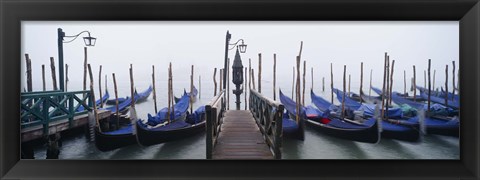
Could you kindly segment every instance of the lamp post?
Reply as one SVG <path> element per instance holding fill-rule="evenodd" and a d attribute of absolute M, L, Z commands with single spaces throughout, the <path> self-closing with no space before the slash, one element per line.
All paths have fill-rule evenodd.
<path fill-rule="evenodd" d="M 227 30 L 226 37 L 225 50 L 225 54 L 224 69 L 225 73 L 223 73 L 223 89 L 226 89 L 226 83 L 227 83 L 226 79 L 227 73 L 229 71 L 226 71 L 228 67 L 227 68 L 228 55 L 228 51 L 232 49 L 237 46 L 237 45 L 241 40 L 242 44 L 238 45 L 238 49 L 236 50 L 240 50 L 240 53 L 245 53 L 247 45 L 245 44 L 243 39 L 239 39 L 236 43 L 231 44 L 229 43 L 231 38 L 231 34 Z M 229 46 L 234 46 L 231 48 L 229 48 Z"/>
<path fill-rule="evenodd" d="M 236 89 L 232 91 L 236 96 L 236 110 L 240 110 L 240 94 L 242 94 L 244 88 L 240 89 L 240 85 L 243 84 L 243 67 L 242 62 L 240 57 L 238 48 L 237 48 L 233 64 L 232 68 L 233 70 L 233 77 L 232 82 L 236 85 Z"/>
<path fill-rule="evenodd" d="M 62 29 L 60 28 L 58 28 L 58 42 L 59 70 L 59 80 L 60 90 L 63 91 L 65 90 L 64 81 L 64 71 L 63 52 L 63 43 L 69 43 L 75 40 L 80 35 L 84 33 L 88 33 L 88 36 L 84 37 L 83 38 L 86 46 L 94 46 L 96 42 L 96 38 L 90 36 L 90 32 L 88 31 L 83 31 L 75 35 L 71 36 L 66 36 Z M 64 41 L 65 36 L 67 38 L 73 38 L 73 39 L 68 41 Z"/>

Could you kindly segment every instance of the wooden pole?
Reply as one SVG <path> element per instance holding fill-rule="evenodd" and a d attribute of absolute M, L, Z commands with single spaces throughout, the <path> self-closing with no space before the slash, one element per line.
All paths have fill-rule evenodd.
<path fill-rule="evenodd" d="M 68 75 L 68 64 L 65 64 L 65 70 L 66 68 L 65 74 L 66 72 L 65 77 L 66 77 L 65 82 L 66 80 L 65 85 L 65 91 L 68 91 L 68 84 L 69 80 Z"/>
<path fill-rule="evenodd" d="M 216 78 L 217 68 L 214 68 L 213 80 L 214 82 L 214 96 L 216 96 L 217 92 L 217 83 Z"/>
<path fill-rule="evenodd" d="M 303 71 L 303 82 L 302 87 L 303 85 L 302 100 L 302 104 L 304 107 L 305 103 L 305 92 L 306 76 L 306 61 L 304 61 L 303 68 L 304 66 Z"/>
<path fill-rule="evenodd" d="M 431 67 L 431 59 L 429 59 L 428 62 L 428 103 L 427 114 L 431 113 L 430 112 L 431 102 L 431 77 L 430 79 L 431 69 L 430 71 Z"/>
<path fill-rule="evenodd" d="M 100 107 L 103 108 L 103 104 L 102 97 L 103 99 L 102 92 L 102 87 L 101 89 L 102 85 L 101 81 L 102 73 L 102 65 L 100 65 L 99 72 L 99 87 L 100 103 Z"/>
<path fill-rule="evenodd" d="M 219 93 L 221 93 L 222 89 L 223 85 L 222 87 L 223 79 L 223 68 L 221 68 L 220 70 L 219 68 L 219 73 L 220 77 L 219 80 L 220 78 L 219 85 L 220 85 L 219 88 Z"/>
<path fill-rule="evenodd" d="M 52 57 L 50 57 L 51 66 L 51 70 L 52 78 L 53 88 L 54 90 L 58 90 L 56 80 L 55 65 L 54 58 Z"/>
<path fill-rule="evenodd" d="M 326 91 L 325 90 L 325 77 L 322 77 L 322 92 Z"/>
<path fill-rule="evenodd" d="M 404 69 L 404 95 L 406 95 L 406 72 Z"/>
<path fill-rule="evenodd" d="M 94 102 L 93 104 L 93 108 L 96 121 L 96 126 L 101 133 L 101 128 L 99 126 L 99 115 L 98 117 L 97 107 L 95 102 L 94 85 L 93 76 L 90 64 L 87 64 L 88 68 L 90 80 L 90 88 L 92 101 Z M 53 57 L 51 57 L 51 61 L 53 62 Z"/>
<path fill-rule="evenodd" d="M 426 71 L 424 69 L 424 87 L 423 85 L 424 89 L 427 85 L 426 75 Z"/>
<path fill-rule="evenodd" d="M 191 74 L 190 78 L 191 76 L 190 90 L 189 103 L 190 109 L 190 113 L 193 114 L 193 85 L 194 69 L 194 65 L 191 65 Z"/>
<path fill-rule="evenodd" d="M 83 85 L 83 90 L 86 90 L 87 76 L 87 47 L 84 47 L 84 70 Z"/>
<path fill-rule="evenodd" d="M 251 69 L 251 74 L 252 82 L 251 80 L 253 88 L 255 90 L 256 89 L 255 86 L 255 82 L 254 69 Z"/>
<path fill-rule="evenodd" d="M 199 90 L 198 95 L 199 95 L 199 99 L 201 99 L 201 75 L 199 75 L 199 87 L 198 92 Z"/>
<path fill-rule="evenodd" d="M 155 68 L 153 64 L 152 66 L 152 78 L 153 92 L 154 106 L 155 114 L 159 113 L 158 112 L 157 105 L 156 92 L 155 77 Z"/>
<path fill-rule="evenodd" d="M 394 68 L 395 60 L 392 60 L 392 63 L 390 77 L 390 82 L 389 97 L 389 104 L 392 104 L 392 99 L 391 95 L 392 97 L 393 87 L 393 81 L 394 83 L 393 78 Z"/>
<path fill-rule="evenodd" d="M 116 117 L 117 127 L 118 130 L 120 126 L 119 119 L 119 105 L 118 96 L 117 85 L 116 80 L 115 73 L 112 73 L 113 80 L 114 84 L 115 102 L 115 106 L 116 110 L 115 115 Z M 155 94 L 154 95 L 155 97 Z"/>
<path fill-rule="evenodd" d="M 31 63 L 31 59 L 29 59 L 29 55 L 27 54 L 25 54 L 26 61 L 27 75 L 27 92 L 32 92 L 32 72 Z"/>
<path fill-rule="evenodd" d="M 135 108 L 135 101 L 136 103 L 135 99 L 134 90 L 135 85 L 134 87 L 133 71 L 133 67 L 131 63 L 130 65 L 130 80 L 131 88 L 130 86 L 131 90 L 131 105 L 129 105 L 133 108 Z"/>
<path fill-rule="evenodd" d="M 370 80 L 369 87 L 370 85 L 369 92 L 369 96 L 371 96 L 372 82 L 372 75 L 373 69 L 371 69 L 370 74 Z"/>
<path fill-rule="evenodd" d="M 313 90 L 314 79 L 313 78 L 313 66 L 311 69 L 311 90 Z M 323 78 L 322 81 L 323 83 Z"/>
<path fill-rule="evenodd" d="M 261 93 L 261 73 L 262 69 L 261 65 L 262 65 L 261 53 L 258 54 L 259 58 L 259 65 L 258 63 L 259 68 L 258 73 L 258 92 Z"/>
<path fill-rule="evenodd" d="M 452 75 L 452 101 L 454 101 L 455 89 L 456 89 L 455 86 L 455 70 L 456 66 L 455 65 L 455 61 L 452 61 L 453 68 Z M 448 95 L 448 91 L 446 91 L 447 97 Z"/>
<path fill-rule="evenodd" d="M 46 91 L 45 74 L 45 66 L 46 65 L 42 64 L 42 79 L 43 91 Z"/>
<path fill-rule="evenodd" d="M 226 96 L 227 94 L 227 104 L 226 109 L 229 110 L 230 98 L 229 99 L 230 95 L 229 86 L 231 84 L 229 80 L 230 80 L 230 60 L 228 57 L 227 66 L 228 68 L 224 71 L 227 73 L 226 77 L 227 77 L 226 81 L 227 85 L 227 89 L 226 94 L 227 92 Z"/>
<path fill-rule="evenodd" d="M 436 70 L 434 70 L 433 77 L 432 86 L 432 90 L 435 91 L 435 82 Z"/>
<path fill-rule="evenodd" d="M 351 96 L 350 86 L 351 84 L 351 76 L 349 73 L 348 78 L 349 76 L 348 85 L 348 92 L 347 96 Z"/>
<path fill-rule="evenodd" d="M 390 86 L 390 81 L 389 77 L 390 73 L 390 63 L 389 54 L 387 57 L 387 74 L 386 78 L 387 84 L 385 91 L 386 91 L 385 113 L 387 120 L 388 118 L 388 110 L 390 105 L 389 102 L 390 95 L 389 93 L 389 89 L 391 85 Z"/>
<path fill-rule="evenodd" d="M 173 85 L 173 69 L 171 63 L 170 64 L 170 91 L 171 105 L 172 109 L 173 117 L 175 117 L 175 108 L 174 104 L 175 104 L 174 98 Z"/>
<path fill-rule="evenodd" d="M 294 88 L 296 82 L 295 79 L 295 65 L 293 68 L 293 72 L 292 87 L 292 99 L 295 97 L 294 94 L 295 91 Z"/>
<path fill-rule="evenodd" d="M 168 123 L 170 123 L 171 115 L 170 117 L 171 109 L 171 78 L 172 80 L 171 75 L 171 62 L 169 63 L 168 74 L 168 86 L 167 90 L 168 98 L 168 106 L 167 117 Z"/>
<path fill-rule="evenodd" d="M 414 64 L 413 67 L 413 100 L 416 101 L 416 69 Z"/>
<path fill-rule="evenodd" d="M 329 64 L 332 66 L 330 66 L 331 68 L 331 104 L 333 104 L 333 63 Z"/>
<path fill-rule="evenodd" d="M 244 72 L 245 76 L 244 86 L 245 88 L 243 89 L 246 89 L 245 91 L 244 98 L 245 96 L 245 101 L 244 106 L 245 104 L 245 110 L 247 110 L 247 103 L 248 103 L 247 99 L 247 95 L 250 89 L 247 89 L 246 90 L 247 86 L 247 79 L 248 81 L 247 76 L 247 74 L 248 70 L 246 66 L 245 68 L 245 72 L 244 70 L 245 74 Z"/>
<path fill-rule="evenodd" d="M 363 62 L 361 62 L 361 69 L 360 84 L 360 88 L 359 93 L 360 99 L 360 103 L 363 103 L 362 95 L 363 93 L 362 94 L 363 86 Z"/>
<path fill-rule="evenodd" d="M 273 69 L 273 98 L 275 102 L 276 99 L 276 54 L 274 54 L 274 58 Z"/>
<path fill-rule="evenodd" d="M 297 56 L 297 68 L 296 91 L 296 119 L 297 125 L 300 121 L 300 105 L 301 101 L 300 90 L 300 56 Z"/>
<path fill-rule="evenodd" d="M 343 81 L 343 90 L 342 105 L 342 111 L 341 116 L 342 114 L 342 119 L 345 119 L 345 107 L 346 91 L 346 65 L 344 65 Z"/>
<path fill-rule="evenodd" d="M 384 113 L 385 111 L 384 112 L 385 103 L 386 85 L 387 73 L 386 75 L 387 67 L 387 54 L 385 51 L 384 69 L 383 84 L 381 97 L 382 99 L 382 103 L 381 116 L 383 120 L 384 118 Z"/>
<path fill-rule="evenodd" d="M 446 73 L 445 89 L 445 92 L 448 93 L 448 69 L 448 65 L 446 65 L 445 73 Z M 448 94 L 445 96 L 445 106 L 448 107 Z"/>
<path fill-rule="evenodd" d="M 249 89 L 251 89 L 252 85 L 252 71 L 251 64 L 251 60 L 249 57 Z"/>

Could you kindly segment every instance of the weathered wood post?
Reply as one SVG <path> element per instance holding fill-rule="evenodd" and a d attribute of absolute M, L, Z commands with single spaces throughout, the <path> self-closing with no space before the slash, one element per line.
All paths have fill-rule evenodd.
<path fill-rule="evenodd" d="M 416 69 L 414 64 L 413 67 L 413 100 L 416 101 Z"/>
<path fill-rule="evenodd" d="M 103 102 L 102 97 L 103 99 L 102 92 L 102 87 L 101 89 L 102 85 L 101 81 L 102 73 L 102 65 L 100 65 L 99 68 L 99 89 L 100 103 L 100 107 L 103 108 Z"/>
<path fill-rule="evenodd" d="M 301 101 L 300 90 L 300 56 L 297 56 L 297 71 L 296 88 L 296 119 L 297 125 L 300 121 L 300 105 Z"/>
<path fill-rule="evenodd" d="M 371 69 L 370 73 L 370 77 L 369 90 L 369 96 L 371 96 L 372 82 L 372 75 L 373 69 Z"/>
<path fill-rule="evenodd" d="M 345 107 L 346 91 L 346 65 L 344 65 L 343 81 L 343 90 L 342 105 L 342 111 L 341 116 L 342 114 L 342 119 L 345 119 Z"/>
<path fill-rule="evenodd" d="M 158 113 L 157 104 L 156 92 L 155 77 L 155 68 L 153 64 L 152 66 L 152 77 L 153 93 L 154 106 L 155 114 L 157 114 Z"/>
<path fill-rule="evenodd" d="M 189 103 L 190 109 L 190 114 L 193 114 L 193 85 L 194 69 L 194 65 L 191 65 L 191 77 L 190 75 L 191 79 L 190 88 Z"/>
<path fill-rule="evenodd" d="M 384 112 L 385 102 L 386 82 L 387 76 L 386 72 L 388 71 L 387 68 L 387 53 L 385 52 L 384 68 L 384 72 L 383 75 L 384 73 L 383 79 L 382 92 L 381 96 L 382 100 L 382 104 L 381 115 L 382 119 L 384 119 Z"/>
<path fill-rule="evenodd" d="M 322 92 L 326 91 L 325 90 L 325 77 L 322 77 Z"/>
<path fill-rule="evenodd" d="M 391 85 L 390 78 L 389 80 L 390 72 L 390 63 L 389 54 L 387 57 L 387 77 L 386 75 L 387 81 L 386 92 L 387 96 L 386 94 L 386 100 L 385 104 L 386 102 L 385 111 L 386 117 L 388 120 L 388 110 L 390 105 L 389 102 L 390 97 L 389 90 L 389 89 Z"/>
<path fill-rule="evenodd" d="M 43 91 L 46 91 L 46 87 L 45 76 L 45 66 L 46 65 L 42 64 L 42 83 Z"/>
<path fill-rule="evenodd" d="M 199 87 L 198 91 L 199 99 L 201 99 L 201 75 L 199 75 Z"/>
<path fill-rule="evenodd" d="M 66 80 L 65 85 L 65 91 L 68 91 L 68 84 L 69 80 L 68 75 L 68 66 L 69 68 L 68 64 L 65 64 L 65 70 L 66 68 L 65 74 L 66 72 L 65 77 L 66 77 L 65 82 Z"/>
<path fill-rule="evenodd" d="M 29 59 L 29 54 L 25 54 L 26 62 L 26 67 L 27 73 L 26 71 L 27 77 L 27 92 L 32 92 L 32 72 L 31 63 L 31 59 Z"/>
<path fill-rule="evenodd" d="M 261 66 L 262 64 L 261 53 L 258 54 L 259 58 L 259 62 L 258 67 L 259 67 L 258 72 L 258 92 L 261 93 L 261 76 L 262 66 Z"/>
<path fill-rule="evenodd" d="M 363 103 L 362 93 L 363 85 L 363 62 L 361 62 L 361 69 L 360 84 L 360 88 L 359 93 L 360 99 L 360 103 Z"/>
<path fill-rule="evenodd" d="M 293 68 L 293 74 L 292 78 L 293 76 L 292 83 L 292 100 L 295 96 L 294 95 L 295 90 L 294 89 L 295 83 L 296 85 L 296 81 L 295 78 L 296 80 L 295 75 L 295 65 Z"/>
<path fill-rule="evenodd" d="M 311 67 L 311 90 L 313 90 L 314 79 L 313 78 L 313 67 Z M 322 81 L 323 83 L 323 78 Z"/>
<path fill-rule="evenodd" d="M 217 92 L 217 83 L 216 78 L 217 68 L 214 68 L 213 80 L 214 82 L 214 98 L 216 96 Z"/>
<path fill-rule="evenodd" d="M 428 59 L 428 105 L 427 112 L 428 116 L 430 114 L 431 100 L 431 77 L 430 79 L 431 71 L 430 72 L 431 64 L 431 59 Z"/>
<path fill-rule="evenodd" d="M 227 94 L 227 102 L 226 109 L 229 110 L 230 98 L 230 89 L 229 87 L 231 83 L 230 82 L 230 60 L 228 57 L 227 66 L 229 68 L 225 69 L 226 74 L 227 72 L 226 78 L 227 76 L 226 84 L 227 82 L 227 89 L 226 94 L 227 92 L 226 96 Z"/>
<path fill-rule="evenodd" d="M 393 79 L 394 69 L 395 60 L 392 60 L 392 63 L 390 77 L 390 82 L 389 97 L 389 104 L 392 104 L 392 98 L 391 98 L 393 91 L 393 81 L 394 83 Z"/>
<path fill-rule="evenodd" d="M 116 112 L 115 111 L 116 123 L 116 129 L 118 130 L 120 128 L 119 117 L 119 105 L 118 96 L 117 85 L 116 80 L 115 73 L 112 73 L 113 80 L 114 84 L 115 102 Z"/>
<path fill-rule="evenodd" d="M 246 66 L 245 68 L 245 72 L 244 70 L 245 74 L 244 72 L 245 77 L 244 84 L 244 89 L 246 89 L 247 87 L 247 83 L 248 79 L 247 78 L 247 74 L 248 70 Z M 245 91 L 245 95 L 244 93 L 245 100 L 245 104 L 244 102 L 245 108 L 246 111 L 247 109 L 247 102 L 248 104 L 247 97 L 248 95 L 246 94 L 248 94 L 250 89 L 249 88 L 246 90 Z"/>
<path fill-rule="evenodd" d="M 86 90 L 87 78 L 87 64 L 88 66 L 87 59 L 87 47 L 84 47 L 84 71 L 83 84 L 83 88 L 84 92 Z"/>
<path fill-rule="evenodd" d="M 93 109 L 96 122 L 96 126 L 98 129 L 100 133 L 101 131 L 101 129 L 99 125 L 99 118 L 97 110 L 97 107 L 95 101 L 94 84 L 93 76 L 90 63 L 89 65 L 88 63 L 88 68 L 90 80 L 90 84 L 91 98 L 93 102 Z"/>
<path fill-rule="evenodd" d="M 219 85 L 220 85 L 219 88 L 219 94 L 222 90 L 223 85 L 222 87 L 223 79 L 223 68 L 221 68 L 220 70 L 219 68 L 219 73 L 220 77 L 219 80 L 220 78 Z"/>
<path fill-rule="evenodd" d="M 275 102 L 276 98 L 276 54 L 274 54 L 273 57 L 274 57 L 273 70 L 273 99 Z"/>
<path fill-rule="evenodd" d="M 254 84 L 252 84 L 254 91 L 256 89 L 255 86 L 256 88 L 255 83 L 255 78 L 254 73 L 254 69 L 251 69 L 251 75 L 252 81 L 250 81 Z"/>
<path fill-rule="evenodd" d="M 252 73 L 251 63 L 251 59 L 249 57 L 249 89 L 250 89 L 252 85 L 251 86 L 252 82 L 252 75 L 253 71 Z"/>
<path fill-rule="evenodd" d="M 303 68 L 304 66 L 303 71 L 303 78 L 302 89 L 303 87 L 302 92 L 302 104 L 304 107 L 305 103 L 305 92 L 306 76 L 306 61 L 304 61 Z"/>
<path fill-rule="evenodd" d="M 171 99 L 172 101 L 171 96 L 171 78 L 172 80 L 171 75 L 171 62 L 169 63 L 168 74 L 168 85 L 167 90 L 168 88 L 167 92 L 168 96 L 168 105 L 167 118 L 169 124 L 171 120 L 170 112 L 171 114 L 171 102 L 172 104 Z"/>
<path fill-rule="evenodd" d="M 331 68 L 331 104 L 333 104 L 333 63 L 329 64 L 332 66 L 330 66 Z"/>
<path fill-rule="evenodd" d="M 448 107 L 448 65 L 446 65 L 445 74 L 446 74 L 445 89 L 446 94 L 445 97 L 445 106 Z"/>
<path fill-rule="evenodd" d="M 137 115 L 135 107 L 136 100 L 135 99 L 135 88 L 133 74 L 133 66 L 134 65 L 130 64 L 130 70 L 129 68 L 130 76 L 130 82 L 131 86 L 130 87 L 131 93 L 130 118 L 131 124 L 133 124 L 132 128 L 132 134 L 137 135 L 136 128 Z M 136 135 L 136 137 L 138 141 L 138 137 Z"/>
<path fill-rule="evenodd" d="M 455 88 L 455 70 L 456 66 L 455 65 L 455 61 L 452 61 L 453 68 L 452 75 L 452 101 L 456 100 L 454 98 L 456 86 Z M 446 91 L 447 97 L 448 95 L 448 91 Z"/>
<path fill-rule="evenodd" d="M 404 95 L 406 95 L 406 72 L 404 69 Z M 435 75 L 434 74 L 434 76 L 435 76 Z"/>
<path fill-rule="evenodd" d="M 52 78 L 53 88 L 54 90 L 58 90 L 57 84 L 56 82 L 56 78 L 55 65 L 54 58 L 52 57 L 50 57 L 51 66 L 51 70 Z"/>
<path fill-rule="evenodd" d="M 348 78 L 349 76 L 348 85 L 348 92 L 347 96 L 349 96 L 350 98 L 351 94 L 350 88 L 351 82 L 351 76 L 349 73 Z"/>

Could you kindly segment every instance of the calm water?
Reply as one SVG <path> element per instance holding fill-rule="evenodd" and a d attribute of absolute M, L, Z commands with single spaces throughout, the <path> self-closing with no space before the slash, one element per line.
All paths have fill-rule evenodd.
<path fill-rule="evenodd" d="M 289 139 L 284 139 L 282 152 L 284 159 L 459 159 L 460 155 L 459 148 L 459 139 L 451 137 L 432 135 L 423 136 L 423 140 L 418 143 L 412 143 L 382 138 L 378 144 L 372 144 L 356 142 L 340 139 L 322 134 L 307 126 L 305 134 L 305 141 L 301 141 Z M 130 146 L 108 152 L 102 152 L 97 150 L 94 143 L 88 141 L 82 133 L 80 134 L 63 138 L 63 144 L 61 148 L 60 159 L 205 159 L 206 155 L 205 138 L 205 133 L 198 134 L 197 136 L 177 141 L 146 147 L 135 145 Z M 212 80 L 202 80 L 201 97 L 194 105 L 194 109 L 201 105 L 207 104 L 213 96 L 213 84 Z M 166 82 L 162 79 L 156 82 L 157 90 L 157 103 L 159 108 L 166 106 Z M 145 118 L 147 114 L 154 111 L 152 94 L 147 101 L 136 105 L 137 111 L 139 118 Z M 272 83 L 267 80 L 262 80 L 262 93 L 273 99 L 273 90 Z M 128 81 L 119 81 L 119 97 L 123 97 L 130 94 Z M 330 95 L 329 86 L 325 87 L 325 92 L 321 92 L 321 78 L 314 87 L 316 93 L 330 100 Z M 183 87 L 189 87 L 189 82 L 176 80 L 174 85 L 175 93 L 178 97 L 183 91 Z M 286 95 L 291 96 L 291 80 L 289 81 L 281 81 L 278 83 Z M 46 148 L 42 146 L 35 148 L 35 159 L 45 159 L 46 155 Z M 144 80 L 135 82 L 138 91 L 142 91 L 147 88 L 151 80 Z M 235 109 L 234 96 L 230 95 L 230 108 Z M 305 104 L 310 104 L 309 90 L 306 90 Z M 109 85 L 111 98 L 115 97 L 112 89 L 113 85 Z M 244 93 L 241 97 L 242 102 L 241 107 L 244 108 Z M 306 88 L 310 90 L 311 82 L 307 81 Z M 358 92 L 358 86 L 352 86 L 352 90 Z M 195 83 L 199 90 L 198 79 Z M 73 89 L 82 87 L 73 85 Z M 230 89 L 235 86 L 231 83 Z M 335 103 L 339 104 L 335 97 Z M 329 81 L 324 83 L 329 85 Z M 397 91 L 403 91 L 403 86 L 402 89 Z M 373 91 L 371 95 L 375 95 Z"/>

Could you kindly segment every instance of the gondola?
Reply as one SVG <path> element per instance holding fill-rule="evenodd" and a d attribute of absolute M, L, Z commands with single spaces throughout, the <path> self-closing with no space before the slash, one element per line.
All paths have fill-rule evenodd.
<path fill-rule="evenodd" d="M 137 134 L 139 144 L 146 146 L 172 141 L 192 136 L 205 131 L 205 109 L 201 107 L 196 110 L 193 114 L 189 114 L 187 110 L 189 106 L 189 96 L 185 93 L 181 98 L 174 106 L 174 113 L 171 114 L 171 120 L 169 123 L 167 119 L 167 114 L 168 108 L 164 108 L 158 112 L 155 116 L 148 115 L 148 120 L 138 120 L 136 124 Z"/>
<path fill-rule="evenodd" d="M 451 98 L 447 99 L 447 106 L 445 103 L 445 97 L 430 96 L 431 103 L 432 102 L 433 102 L 446 106 L 456 109 L 459 109 L 460 107 L 460 105 L 459 100 L 452 100 Z M 424 98 L 424 99 L 428 99 L 428 93 L 427 95 L 428 90 L 426 90 L 423 88 L 417 86 L 420 90 L 420 96 Z"/>
<path fill-rule="evenodd" d="M 107 101 L 108 97 L 109 99 L 109 93 L 107 89 L 106 91 L 102 98 L 95 101 L 96 105 L 96 106 L 100 106 L 101 103 Z M 85 110 L 83 106 L 79 106 L 77 109 L 77 112 L 80 112 Z"/>
<path fill-rule="evenodd" d="M 279 97 L 281 102 L 284 106 L 286 110 L 283 115 L 282 124 L 283 136 L 291 138 L 300 140 L 304 140 L 304 122 L 306 118 L 305 109 L 303 106 L 300 106 L 299 119 L 297 123 L 296 118 L 296 103 L 291 99 L 283 94 L 281 90 L 279 90 Z"/>
<path fill-rule="evenodd" d="M 334 137 L 361 142 L 370 143 L 374 143 L 378 142 L 380 138 L 378 126 L 378 122 L 373 117 L 369 119 L 362 123 L 347 120 L 343 120 L 334 116 L 330 115 L 330 110 L 326 109 L 325 108 L 323 112 L 316 108 L 312 106 L 306 106 L 306 115 L 307 117 L 306 124 L 320 132 Z M 313 90 L 311 90 L 311 96 L 312 102 L 323 103 L 319 101 L 327 102 L 320 97 L 314 94 Z"/>
<path fill-rule="evenodd" d="M 418 117 L 407 118 L 403 118 L 403 114 L 400 108 L 392 108 L 385 112 L 386 119 L 381 121 L 382 132 L 380 136 L 387 138 L 401 140 L 405 141 L 416 142 L 420 140 L 420 132 L 421 124 L 419 121 Z M 375 114 L 375 105 L 367 104 L 361 104 L 353 100 L 348 97 L 345 97 L 345 105 L 347 109 L 347 112 L 354 111 L 358 111 L 363 112 L 361 115 L 362 118 L 367 118 L 367 119 Z M 335 92 L 339 101 L 342 102 L 343 98 L 343 92 L 337 89 L 334 89 L 334 93 Z"/>
<path fill-rule="evenodd" d="M 459 137 L 459 120 L 458 116 L 451 117 L 450 111 L 446 113 L 448 114 L 434 115 L 424 118 L 424 123 L 425 129 L 427 134 L 432 134 L 443 135 L 448 136 Z M 425 111 L 428 108 L 426 103 L 420 103 L 405 99 L 401 96 L 399 96 L 397 92 L 393 92 L 391 96 L 393 101 L 397 104 L 402 105 L 408 105 L 417 110 L 421 110 Z M 430 109 L 435 112 L 446 109 L 446 107 L 439 104 L 432 104 Z M 382 91 L 376 88 L 374 89 L 378 94 Z"/>
<path fill-rule="evenodd" d="M 138 95 L 138 98 L 135 99 L 136 103 L 140 103 L 146 101 L 149 96 L 153 90 L 152 87 L 153 86 L 149 86 L 146 90 L 140 93 L 137 93 L 137 90 L 135 90 L 135 95 Z"/>
<path fill-rule="evenodd" d="M 116 105 L 116 99 L 108 99 L 106 102 L 107 105 Z M 122 103 L 130 98 L 131 97 L 126 96 L 128 97 L 122 98 L 118 98 L 119 104 Z"/>
<path fill-rule="evenodd" d="M 193 91 L 192 96 L 193 94 L 192 98 L 192 102 L 196 102 L 197 98 L 196 98 L 198 94 L 198 91 L 194 85 L 193 87 Z M 180 99 L 181 98 L 175 97 L 174 98 L 175 102 L 178 102 Z M 189 92 L 188 94 L 184 88 L 184 94 L 186 93 L 187 95 L 191 95 L 190 94 Z"/>

